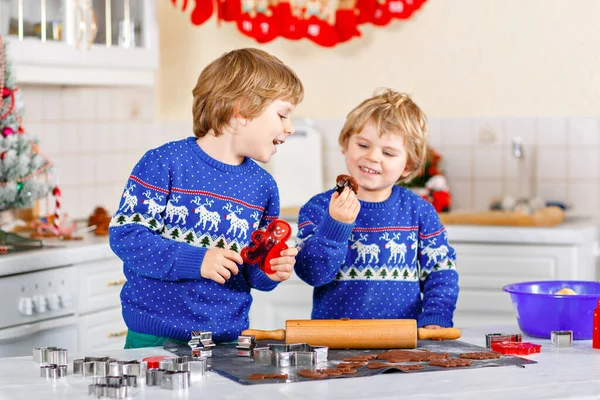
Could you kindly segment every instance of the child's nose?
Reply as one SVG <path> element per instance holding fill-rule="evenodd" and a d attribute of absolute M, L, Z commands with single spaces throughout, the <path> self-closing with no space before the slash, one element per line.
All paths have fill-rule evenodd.
<path fill-rule="evenodd" d="M 290 119 L 288 119 L 287 123 L 284 128 L 287 135 L 291 135 L 295 133 L 295 129 Z"/>

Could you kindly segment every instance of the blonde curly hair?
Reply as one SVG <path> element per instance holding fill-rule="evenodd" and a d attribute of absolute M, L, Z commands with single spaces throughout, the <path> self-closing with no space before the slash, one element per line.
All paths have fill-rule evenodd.
<path fill-rule="evenodd" d="M 345 123 L 340 133 L 338 141 L 344 151 L 347 149 L 349 139 L 353 135 L 360 133 L 369 120 L 376 126 L 379 136 L 390 134 L 399 134 L 403 136 L 405 148 L 407 152 L 407 167 L 409 174 L 404 177 L 399 177 L 398 183 L 405 183 L 410 181 L 415 177 L 419 175 L 425 163 L 427 148 L 427 120 L 426 116 L 407 94 L 394 91 L 388 88 L 383 88 L 375 92 L 373 96 L 365 100 L 351 111 L 347 116 Z"/>

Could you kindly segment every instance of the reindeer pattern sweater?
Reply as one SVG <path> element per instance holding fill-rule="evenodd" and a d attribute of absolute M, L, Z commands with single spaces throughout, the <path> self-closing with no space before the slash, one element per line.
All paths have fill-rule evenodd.
<path fill-rule="evenodd" d="M 333 190 L 314 196 L 300 209 L 297 246 L 300 250 L 296 258 L 295 271 L 300 278 L 314 287 L 312 319 L 391 319 L 404 318 L 417 319 L 419 327 L 432 324 L 448 327 L 454 326 L 452 320 L 458 293 L 458 276 L 455 266 L 456 254 L 448 242 L 447 233 L 432 205 L 406 188 L 394 186 L 390 197 L 382 202 L 360 202 L 361 209 L 354 224 L 343 224 L 330 217 L 328 209 Z"/>
<path fill-rule="evenodd" d="M 276 184 L 271 175 L 248 158 L 239 166 L 224 164 L 212 158 L 199 147 L 194 136 L 186 139 L 169 143 L 147 152 L 134 168 L 124 190 L 118 210 L 112 218 L 109 230 L 111 248 L 124 264 L 124 272 L 127 280 L 121 292 L 122 311 L 127 327 L 136 332 L 189 341 L 193 330 L 211 331 L 215 342 L 232 341 L 248 326 L 248 314 L 252 300 L 250 292 L 251 288 L 267 291 L 276 287 L 277 282 L 271 280 L 256 266 L 245 265 L 223 285 L 201 277 L 200 268 L 207 250 L 213 248 L 231 249 L 238 252 L 249 243 L 252 231 L 265 226 L 279 215 L 279 196 Z"/>

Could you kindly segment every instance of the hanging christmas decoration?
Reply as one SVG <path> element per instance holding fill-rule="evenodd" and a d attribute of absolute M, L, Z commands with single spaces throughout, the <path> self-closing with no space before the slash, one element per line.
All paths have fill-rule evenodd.
<path fill-rule="evenodd" d="M 2 93 L 2 100 L 0 107 L 0 211 L 19 208 L 32 207 L 35 201 L 48 195 L 56 185 L 52 180 L 52 164 L 50 160 L 40 153 L 36 140 L 25 131 L 20 115 L 23 107 L 19 91 L 16 85 L 11 63 L 6 56 L 6 46 L 4 38 L 0 35 L 0 93 Z M 58 217 L 55 231 L 58 236 L 60 227 Z"/>
<path fill-rule="evenodd" d="M 290 40 L 308 39 L 321 46 L 331 47 L 361 35 L 359 25 L 369 23 L 378 26 L 388 25 L 392 20 L 404 20 L 410 18 L 422 5 L 427 0 L 194 0 L 171 0 L 172 4 L 185 12 L 189 12 L 188 6 L 194 2 L 190 16 L 191 23 L 198 26 L 208 20 L 216 9 L 218 22 L 235 22 L 239 31 L 245 35 L 253 38 L 260 43 L 268 43 L 279 36 Z"/>

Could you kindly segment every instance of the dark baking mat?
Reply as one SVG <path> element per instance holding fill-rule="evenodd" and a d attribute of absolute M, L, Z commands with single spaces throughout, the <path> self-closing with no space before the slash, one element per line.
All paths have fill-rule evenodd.
<path fill-rule="evenodd" d="M 307 368 L 294 366 L 279 368 L 255 364 L 252 358 L 237 356 L 236 344 L 219 344 L 213 348 L 213 357 L 209 358 L 209 368 L 213 371 L 236 382 L 247 385 L 254 384 L 269 384 L 298 382 L 316 380 L 299 376 L 296 371 Z M 385 373 L 419 373 L 432 371 L 481 368 L 488 367 L 518 366 L 523 367 L 527 364 L 537 363 L 534 361 L 514 356 L 504 355 L 497 359 L 485 360 L 472 360 L 472 364 L 467 367 L 448 368 L 431 366 L 426 362 L 411 362 L 403 364 L 419 364 L 424 366 L 422 370 L 403 371 L 393 368 L 369 369 L 365 367 L 358 368 L 355 374 L 330 377 L 325 379 L 342 379 L 369 376 Z M 443 341 L 423 340 L 418 342 L 418 349 L 441 353 L 449 353 L 449 357 L 458 357 L 461 353 L 490 351 L 488 349 L 459 341 Z M 371 354 L 378 354 L 390 349 L 372 349 L 368 350 L 329 350 L 328 361 L 319 364 L 314 368 L 333 368 L 345 358 Z M 165 349 L 180 356 L 191 355 L 191 349 L 187 346 L 175 342 L 167 341 L 164 345 Z M 248 376 L 255 373 L 263 373 L 267 374 L 284 373 L 288 375 L 287 380 L 247 380 Z M 269 343 L 283 343 L 275 341 L 261 341 L 257 343 L 257 347 L 264 347 Z"/>

